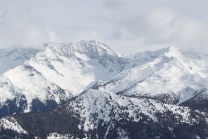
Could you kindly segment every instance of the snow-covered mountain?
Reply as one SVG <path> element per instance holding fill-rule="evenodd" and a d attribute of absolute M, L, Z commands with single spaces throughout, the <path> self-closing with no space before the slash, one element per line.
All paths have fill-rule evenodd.
<path fill-rule="evenodd" d="M 44 46 L 44 49 L 18 48 L 1 49 L 1 60 L 3 64 L 0 68 L 2 74 L 0 77 L 0 116 L 9 114 L 44 110 L 58 105 L 92 87 L 104 91 L 113 92 L 117 94 L 134 97 L 149 98 L 170 104 L 180 104 L 192 98 L 203 90 L 207 90 L 208 72 L 208 55 L 192 51 L 179 50 L 174 47 L 170 47 L 155 51 L 149 51 L 137 53 L 130 58 L 121 56 L 102 43 L 94 41 L 81 41 L 77 43 L 50 43 Z"/>
<path fill-rule="evenodd" d="M 24 61 L 22 65 L 16 67 L 2 74 L 0 78 L 0 99 L 1 104 L 0 109 L 0 116 L 7 114 L 26 112 L 33 111 L 39 111 L 50 108 L 62 103 L 70 98 L 79 94 L 93 85 L 99 80 L 107 80 L 121 71 L 124 67 L 129 61 L 128 59 L 118 56 L 117 54 L 104 44 L 98 42 L 92 41 L 81 41 L 78 43 L 62 43 L 58 44 L 54 43 L 51 43 L 46 46 L 44 50 L 40 51 L 33 57 L 28 60 Z"/>
<path fill-rule="evenodd" d="M 137 53 L 132 56 L 125 57 L 113 51 L 109 47 L 102 43 L 94 41 L 81 41 L 77 43 L 48 43 L 43 49 L 17 48 L 2 49 L 0 52 L 0 61 L 3 66 L 0 66 L 0 117 L 10 114 L 27 113 L 3 117 L 0 121 L 0 138 L 33 138 L 37 137 L 46 138 L 54 138 L 58 137 L 63 138 L 132 138 L 154 138 L 152 139 L 160 138 L 181 139 L 185 138 L 202 139 L 208 137 L 208 113 L 208 54 L 204 54 L 193 51 L 183 50 L 179 50 L 173 46 L 155 51 L 149 51 Z"/>
<path fill-rule="evenodd" d="M 208 87 L 207 80 L 208 82 L 208 55 L 199 53 L 192 51 L 187 51 L 179 50 L 174 47 L 169 47 L 156 51 L 152 52 L 148 51 L 142 53 L 138 53 L 134 55 L 134 59 L 126 66 L 126 70 L 124 70 L 109 80 L 101 83 L 96 86 L 102 89 L 107 90 L 116 93 L 128 96 L 146 97 L 161 100 L 167 103 L 179 104 L 191 98 L 195 95 Z"/>

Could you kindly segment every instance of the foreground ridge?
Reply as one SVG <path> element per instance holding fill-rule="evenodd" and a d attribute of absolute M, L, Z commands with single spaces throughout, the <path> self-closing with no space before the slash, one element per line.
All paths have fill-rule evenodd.
<path fill-rule="evenodd" d="M 8 121 L 12 124 L 7 124 L 6 129 L 3 122 L 0 123 L 4 126 L 1 131 L 1 138 L 10 136 L 4 132 L 9 132 L 15 136 L 29 138 L 39 137 L 43 138 L 57 136 L 68 138 L 106 138 L 110 139 L 117 138 L 159 138 L 163 139 L 168 138 L 188 138 L 197 137 L 204 138 L 208 135 L 206 131 L 207 129 L 205 114 L 198 111 L 194 111 L 187 107 L 171 105 L 144 98 L 141 99 L 122 96 L 109 92 L 104 92 L 97 90 L 91 89 L 79 96 L 70 100 L 66 103 L 53 109 L 37 113 L 29 113 L 11 116 L 3 118 L 2 121 Z M 15 121 L 19 130 L 12 130 L 13 121 Z M 9 120 L 14 118 L 15 120 Z"/>

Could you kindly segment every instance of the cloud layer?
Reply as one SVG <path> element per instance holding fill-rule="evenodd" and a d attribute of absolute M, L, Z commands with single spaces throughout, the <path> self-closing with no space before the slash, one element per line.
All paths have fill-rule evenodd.
<path fill-rule="evenodd" d="M 71 0 L 66 0 L 58 1 L 54 0 L 34 1 L 30 0 L 26 1 L 22 0 L 17 1 L 11 0 L 0 0 L 0 48 L 14 45 L 29 46 L 35 46 L 47 42 L 56 42 L 71 41 L 76 42 L 80 40 L 87 40 L 91 39 L 104 42 L 115 50 L 121 53 L 158 49 L 163 47 L 174 46 L 184 49 L 191 47 L 199 51 L 208 53 L 208 27 L 205 20 L 202 20 L 201 16 L 198 18 L 190 12 L 181 10 L 177 5 L 169 6 L 172 4 L 165 1 L 161 0 L 161 4 L 143 2 L 142 0 L 136 1 L 132 0 L 128 1 L 116 0 L 105 0 L 99 1 L 91 0 L 87 1 L 79 0 L 75 1 Z M 196 7 L 196 12 L 199 11 L 200 7 Z M 193 4 L 189 7 L 193 8 Z"/>
<path fill-rule="evenodd" d="M 129 15 L 129 16 L 121 18 L 118 23 L 118 30 L 125 32 L 126 37 L 122 39 L 124 40 L 125 38 L 134 42 L 138 42 L 138 46 L 142 46 L 148 49 L 155 47 L 156 50 L 161 47 L 170 46 L 175 46 L 183 49 L 184 48 L 195 47 L 199 51 L 203 51 L 201 52 L 207 51 L 208 43 L 208 27 L 201 22 L 196 20 L 189 17 L 184 16 L 177 12 L 163 7 L 161 7 L 142 14 Z"/>

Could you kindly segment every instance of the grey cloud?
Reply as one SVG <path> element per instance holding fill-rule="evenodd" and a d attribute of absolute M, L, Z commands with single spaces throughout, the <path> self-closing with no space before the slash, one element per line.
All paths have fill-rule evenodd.
<path fill-rule="evenodd" d="M 50 41 L 56 42 L 69 41 L 73 41 L 73 42 L 81 40 L 94 39 L 105 43 L 111 47 L 116 51 L 124 53 L 128 50 L 128 52 L 132 52 L 148 50 L 153 50 L 172 45 L 180 47 L 193 47 L 208 52 L 207 48 L 208 42 L 208 31 L 206 21 L 202 16 L 206 12 L 200 12 L 202 8 L 206 11 L 208 9 L 200 3 L 196 6 L 191 2 L 192 6 L 183 11 L 183 9 L 189 1 L 185 0 L 182 2 L 178 0 L 171 2 L 164 0 L 158 2 L 150 0 L 145 1 L 141 0 L 131 0 L 127 1 L 121 0 L 100 0 L 102 1 L 92 0 L 87 1 L 79 0 L 64 0 L 60 1 L 54 0 L 38 0 L 34 1 L 30 0 L 27 1 L 23 0 L 16 1 L 12 0 L 4 0 L 4 5 L 1 0 L 0 1 L 0 47 L 8 47 L 12 45 L 20 45 L 29 46 Z M 193 6 L 197 12 L 193 12 L 197 15 L 192 16 L 193 11 Z M 201 13 L 200 18 L 194 18 L 200 14 Z M 7 12 L 3 12 L 7 9 Z"/>
<path fill-rule="evenodd" d="M 4 19 L 7 13 L 7 10 L 4 10 L 0 15 L 0 19 L 3 20 L 3 17 Z"/>
<path fill-rule="evenodd" d="M 90 19 L 100 22 L 110 22 L 110 18 L 104 15 L 93 15 L 89 16 L 89 18 Z"/>
<path fill-rule="evenodd" d="M 114 31 L 109 37 L 108 35 L 108 39 L 113 41 L 117 40 L 121 40 L 120 39 L 122 35 L 122 33 L 118 31 Z"/>
<path fill-rule="evenodd" d="M 0 41 L 1 47 L 16 45 L 28 46 L 32 46 L 40 44 L 45 42 L 50 41 L 51 38 L 56 38 L 55 36 L 55 32 L 51 30 L 44 27 L 40 21 L 33 18 L 31 18 L 30 10 L 21 10 L 21 11 L 8 15 L 10 14 L 5 15 L 4 13 L 4 18 L 1 23 L 2 25 L 0 28 L 0 34 L 1 38 Z"/>
<path fill-rule="evenodd" d="M 124 2 L 123 1 L 115 0 L 103 0 L 103 3 L 105 7 L 111 10 L 121 10 L 124 6 Z"/>
<path fill-rule="evenodd" d="M 140 15 L 138 14 L 122 18 L 118 21 L 119 30 L 125 30 L 127 35 L 131 36 L 132 41 L 133 40 L 138 41 L 138 39 L 142 40 L 142 45 L 151 46 L 155 45 L 168 46 L 173 45 L 181 47 L 197 47 L 201 49 L 201 51 L 206 50 L 207 50 L 208 40 L 207 41 L 208 35 L 208 27 L 204 25 L 204 24 L 200 22 L 185 16 L 183 16 L 176 12 L 165 8 L 159 8 Z"/>

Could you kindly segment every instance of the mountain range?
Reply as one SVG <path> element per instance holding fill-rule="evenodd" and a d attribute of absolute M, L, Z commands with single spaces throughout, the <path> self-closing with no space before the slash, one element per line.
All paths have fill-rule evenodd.
<path fill-rule="evenodd" d="M 94 41 L 81 41 L 77 43 L 52 43 L 44 44 L 42 49 L 14 47 L 0 50 L 0 89 L 0 130 L 0 138 L 86 138 L 113 139 L 117 138 L 142 139 L 205 139 L 208 137 L 208 121 L 207 117 L 208 107 L 208 54 L 199 53 L 192 50 L 180 50 L 175 47 L 169 47 L 154 51 L 148 51 L 137 53 L 130 57 L 123 56 L 112 50 L 106 45 L 102 43 Z"/>

